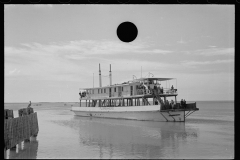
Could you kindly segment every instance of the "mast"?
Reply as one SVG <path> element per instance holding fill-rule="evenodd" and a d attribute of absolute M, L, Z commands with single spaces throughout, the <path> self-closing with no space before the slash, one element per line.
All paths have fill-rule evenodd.
<path fill-rule="evenodd" d="M 100 62 L 99 65 L 99 87 L 102 87 L 101 75 Z"/>
<path fill-rule="evenodd" d="M 111 63 L 110 65 L 109 77 L 110 79 L 110 87 L 112 84 L 112 78 L 111 67 Z"/>

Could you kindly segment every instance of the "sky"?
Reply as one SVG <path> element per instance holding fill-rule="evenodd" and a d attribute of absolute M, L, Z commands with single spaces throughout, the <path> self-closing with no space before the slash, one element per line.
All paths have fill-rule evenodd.
<path fill-rule="evenodd" d="M 163 87 L 173 84 L 178 90 L 178 100 L 183 99 L 187 101 L 216 100 L 234 100 L 234 75 L 235 51 L 234 47 L 235 39 L 235 5 L 37 5 L 8 5 L 4 4 L 4 102 L 79 102 L 79 88 L 99 87 L 98 67 L 101 63 L 102 86 L 109 85 L 109 67 L 111 63 L 112 73 L 112 84 L 119 84 L 133 79 L 133 75 L 138 78 L 151 76 L 165 78 L 176 78 L 177 80 L 167 83 L 163 82 Z M 133 42 L 126 43 L 119 40 L 116 33 L 118 25 L 125 21 L 129 21 L 135 24 L 138 30 L 138 36 Z"/>

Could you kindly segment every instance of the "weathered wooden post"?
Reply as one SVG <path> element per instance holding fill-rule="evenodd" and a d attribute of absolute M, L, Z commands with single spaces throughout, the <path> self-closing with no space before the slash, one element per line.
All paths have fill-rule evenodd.
<path fill-rule="evenodd" d="M 5 109 L 4 110 L 4 119 L 9 119 L 14 118 L 13 110 Z"/>
<path fill-rule="evenodd" d="M 37 113 L 35 113 L 33 112 L 33 108 L 29 107 L 31 108 L 25 108 L 18 110 L 19 116 L 20 117 L 14 118 L 12 110 L 5 109 L 4 112 L 4 156 L 6 159 L 6 150 L 10 149 L 10 152 L 16 152 L 15 149 L 17 149 L 16 145 L 18 145 L 18 149 L 22 148 L 21 147 L 21 142 L 25 140 L 28 141 L 30 141 L 30 137 L 33 136 L 37 136 L 39 128 L 38 127 Z"/>

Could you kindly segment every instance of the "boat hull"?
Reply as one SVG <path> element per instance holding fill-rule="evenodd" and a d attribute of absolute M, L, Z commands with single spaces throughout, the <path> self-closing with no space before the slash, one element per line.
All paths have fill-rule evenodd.
<path fill-rule="evenodd" d="M 151 105 L 153 106 L 140 106 L 128 107 L 130 106 L 122 107 L 72 107 L 72 111 L 78 116 L 93 117 L 109 118 L 120 119 L 139 120 L 146 121 L 152 121 L 177 122 L 184 122 L 185 120 L 185 111 L 181 110 L 175 110 L 163 111 L 165 112 L 160 111 L 160 106 L 156 105 Z"/>

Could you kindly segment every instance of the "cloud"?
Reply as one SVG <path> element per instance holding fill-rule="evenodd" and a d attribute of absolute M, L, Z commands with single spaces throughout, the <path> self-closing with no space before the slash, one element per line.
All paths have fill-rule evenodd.
<path fill-rule="evenodd" d="M 76 41 L 53 43 L 47 45 L 38 43 L 32 43 L 30 44 L 26 43 L 22 44 L 21 43 L 22 47 L 5 47 L 5 69 L 6 73 L 14 73 L 12 68 L 19 68 L 22 70 L 18 76 L 26 77 L 30 77 L 34 79 L 40 79 L 75 80 L 84 75 L 90 75 L 94 71 L 98 71 L 98 63 L 110 65 L 111 64 L 115 65 L 115 71 L 130 71 L 139 70 L 139 67 L 145 66 L 145 69 L 151 70 L 157 67 L 162 68 L 171 65 L 162 63 L 152 62 L 142 59 L 143 60 L 132 59 L 128 57 L 130 52 L 132 57 L 136 57 L 139 54 L 143 54 L 144 56 L 149 54 L 167 54 L 173 51 L 157 49 L 157 48 L 152 49 L 151 44 L 143 43 L 145 42 L 124 43 L 116 41 L 100 40 L 102 41 L 84 40 L 80 41 Z M 121 58 L 116 58 L 115 54 L 116 55 Z M 4 76 L 10 76 L 9 74 Z"/>
<path fill-rule="evenodd" d="M 206 56 L 210 56 L 225 55 L 229 56 L 232 55 L 230 56 L 234 55 L 235 50 L 233 49 L 235 48 L 215 48 L 215 45 L 214 48 L 200 50 L 192 51 L 188 51 L 184 53 L 188 54 L 199 55 Z"/>
<path fill-rule="evenodd" d="M 166 50 L 154 49 L 153 50 L 149 50 L 148 53 L 157 54 L 166 54 L 174 52 L 172 51 Z M 147 51 L 142 51 L 145 52 Z"/>
<path fill-rule="evenodd" d="M 16 67 L 15 69 L 8 72 L 9 76 L 10 75 L 17 71 Z"/>
<path fill-rule="evenodd" d="M 153 49 L 151 49 L 151 45 L 146 43 L 140 42 L 128 43 L 124 43 L 117 41 L 110 41 L 104 40 L 100 41 L 86 40 L 82 40 L 80 41 L 72 41 L 65 43 L 54 43 L 47 45 L 43 45 L 38 43 L 26 44 L 21 44 L 28 50 L 34 50 L 34 53 L 38 52 L 36 51 L 47 53 L 56 54 L 60 55 L 63 53 L 68 55 L 67 57 L 72 59 L 75 57 L 78 59 L 80 55 L 82 56 L 99 55 L 118 54 L 125 53 L 129 53 L 134 54 L 132 53 L 141 54 L 145 53 L 158 54 L 165 54 L 173 52 L 169 50 Z M 17 50 L 22 50 L 19 52 L 22 52 L 23 48 Z M 8 50 L 12 48 L 6 48 Z"/>
<path fill-rule="evenodd" d="M 4 4 L 4 9 L 7 10 L 12 9 L 10 8 L 23 7 L 21 6 L 27 7 L 25 6 L 29 7 L 33 7 L 39 9 L 50 8 L 48 9 L 53 8 L 53 5 L 51 4 L 39 4 L 25 5 L 20 5 L 8 4 Z"/>
<path fill-rule="evenodd" d="M 16 5 L 12 4 L 4 4 L 4 8 L 5 10 L 16 7 Z"/>
<path fill-rule="evenodd" d="M 182 62 L 183 65 L 188 66 L 204 65 L 218 64 L 227 63 L 232 63 L 235 61 L 233 59 L 229 59 L 227 60 L 222 60 L 208 61 L 186 61 Z"/>
<path fill-rule="evenodd" d="M 214 38 L 212 36 L 206 35 L 201 35 L 200 38 Z"/>
<path fill-rule="evenodd" d="M 37 8 L 52 8 L 54 6 L 51 4 L 34 4 L 33 6 Z"/>
<path fill-rule="evenodd" d="M 189 42 L 187 41 L 182 40 L 182 37 L 180 41 L 177 41 L 177 43 L 183 44 L 187 44 Z"/>
<path fill-rule="evenodd" d="M 213 46 L 211 45 L 207 47 L 213 48 L 216 48 L 218 46 Z"/>
<path fill-rule="evenodd" d="M 8 72 L 5 73 L 6 76 L 15 76 L 19 74 L 20 72 L 21 71 L 15 68 L 13 70 L 9 70 L 8 68 Z"/>

